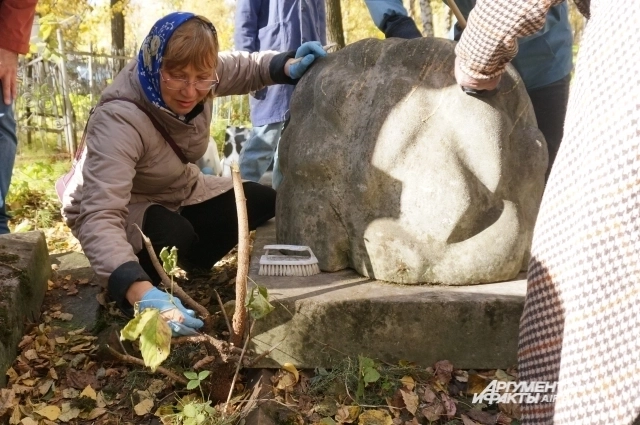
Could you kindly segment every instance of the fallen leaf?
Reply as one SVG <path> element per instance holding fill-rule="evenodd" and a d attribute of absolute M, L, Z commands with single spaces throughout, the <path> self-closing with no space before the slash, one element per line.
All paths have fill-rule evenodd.
<path fill-rule="evenodd" d="M 56 370 L 54 368 L 50 368 L 49 370 L 49 374 L 48 374 L 52 379 L 57 380 L 58 380 L 58 376 Z"/>
<path fill-rule="evenodd" d="M 429 387 L 424 387 L 424 392 L 421 399 L 427 403 L 432 403 L 437 397 L 434 391 Z"/>
<path fill-rule="evenodd" d="M 8 384 L 12 384 L 13 383 L 18 379 L 18 374 L 12 367 L 7 370 L 6 374 L 8 377 Z"/>
<path fill-rule="evenodd" d="M 441 396 L 443 404 L 444 407 L 448 418 L 450 419 L 454 417 L 457 409 L 454 400 L 450 397 L 443 393 Z"/>
<path fill-rule="evenodd" d="M 134 406 L 134 410 L 137 415 L 140 416 L 150 413 L 153 407 L 154 403 L 152 399 L 144 399 L 139 403 Z"/>
<path fill-rule="evenodd" d="M 26 350 L 28 351 L 23 352 L 23 356 L 29 361 L 37 359 L 38 357 L 36 350 L 32 349 Z"/>
<path fill-rule="evenodd" d="M 42 395 L 43 396 L 47 394 L 51 388 L 54 383 L 55 382 L 51 379 L 47 380 L 37 388 L 41 396 Z"/>
<path fill-rule="evenodd" d="M 58 419 L 63 422 L 69 422 L 69 421 L 78 417 L 81 411 L 77 408 L 72 408 L 70 403 L 62 403 L 60 415 Z"/>
<path fill-rule="evenodd" d="M 19 423 L 23 425 L 38 425 L 38 422 L 29 417 L 24 417 Z"/>
<path fill-rule="evenodd" d="M 166 383 L 162 380 L 156 379 L 154 379 L 150 384 L 147 390 L 151 395 L 155 395 L 161 391 L 166 387 Z"/>
<path fill-rule="evenodd" d="M 290 363 L 284 363 L 283 367 L 281 368 L 293 374 L 295 378 L 295 382 L 296 384 L 299 380 L 299 375 L 298 371 L 294 365 Z"/>
<path fill-rule="evenodd" d="M 497 380 L 504 381 L 514 381 L 515 379 L 516 378 L 508 374 L 504 371 L 500 369 L 497 369 L 495 373 L 495 377 Z"/>
<path fill-rule="evenodd" d="M 493 414 L 477 409 L 471 409 L 465 413 L 473 420 L 482 424 L 489 425 L 496 424 L 497 420 L 497 414 Z"/>
<path fill-rule="evenodd" d="M 340 406 L 334 418 L 340 423 L 353 423 L 357 418 L 360 412 L 360 406 Z"/>
<path fill-rule="evenodd" d="M 0 417 L 2 417 L 9 409 L 13 409 L 16 405 L 15 393 L 12 389 L 2 388 L 0 391 Z"/>
<path fill-rule="evenodd" d="M 445 411 L 444 407 L 440 401 L 437 398 L 434 402 L 421 409 L 421 413 L 431 422 L 434 422 L 439 420 L 441 416 Z"/>
<path fill-rule="evenodd" d="M 48 419 L 53 421 L 58 419 L 60 415 L 61 411 L 59 407 L 54 405 L 52 406 L 47 406 L 40 409 L 34 411 L 34 414 L 35 413 Z"/>
<path fill-rule="evenodd" d="M 95 419 L 107 412 L 107 409 L 98 407 L 96 408 L 94 408 L 89 414 L 88 419 L 91 420 Z"/>
<path fill-rule="evenodd" d="M 412 391 L 413 390 L 415 386 L 415 382 L 413 378 L 412 377 L 407 375 L 402 378 L 401 377 L 401 381 L 404 387 L 405 387 L 410 391 Z"/>
<path fill-rule="evenodd" d="M 362 413 L 358 418 L 358 425 L 393 425 L 393 421 L 390 415 L 387 411 L 379 410 L 367 410 Z"/>
<path fill-rule="evenodd" d="M 62 394 L 63 398 L 67 398 L 69 399 L 76 398 L 79 396 L 79 392 L 77 389 L 71 388 L 66 388 L 62 390 Z"/>
<path fill-rule="evenodd" d="M 419 401 L 418 395 L 411 391 L 401 390 L 402 397 L 404 401 L 406 409 L 412 414 L 415 415 L 418 407 Z"/>
<path fill-rule="evenodd" d="M 88 384 L 93 388 L 100 388 L 100 387 L 94 374 L 91 373 L 70 368 L 66 373 L 66 381 L 68 386 L 78 389 L 84 389 Z"/>
<path fill-rule="evenodd" d="M 89 385 L 81 392 L 80 397 L 87 397 L 93 400 L 96 400 L 97 398 L 95 390 Z"/>
<path fill-rule="evenodd" d="M 438 362 L 434 365 L 435 371 L 438 381 L 444 385 L 447 385 L 450 381 L 452 377 L 453 365 L 449 360 L 443 360 Z"/>

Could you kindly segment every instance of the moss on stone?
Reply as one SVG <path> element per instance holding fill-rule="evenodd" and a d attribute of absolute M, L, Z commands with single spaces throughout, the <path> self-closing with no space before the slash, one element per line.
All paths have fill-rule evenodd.
<path fill-rule="evenodd" d="M 15 254 L 0 252 L 0 262 L 2 262 L 7 264 L 11 264 L 16 262 L 19 260 L 19 256 Z"/>

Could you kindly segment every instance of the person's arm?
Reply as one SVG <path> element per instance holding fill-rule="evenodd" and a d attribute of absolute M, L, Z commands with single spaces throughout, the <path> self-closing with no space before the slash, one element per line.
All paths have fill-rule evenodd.
<path fill-rule="evenodd" d="M 512 0 L 478 0 L 476 5 L 469 15 L 467 26 L 456 48 L 456 79 L 461 86 L 482 90 L 490 90 L 495 88 L 507 64 L 511 61 L 518 51 L 517 38 L 533 34 L 540 30 L 545 22 L 548 9 L 565 0 L 540 0 L 533 2 L 520 3 L 514 4 Z M 588 17 L 586 1 L 575 0 L 580 9 Z"/>
<path fill-rule="evenodd" d="M 2 101 L 7 105 L 11 104 L 17 95 L 17 76 L 18 54 L 26 54 L 29 50 L 29 42 L 31 31 L 37 0 L 5 0 L 0 3 L 0 82 L 2 85 L 3 97 Z"/>
<path fill-rule="evenodd" d="M 295 51 L 279 53 L 274 51 L 263 51 L 251 53 L 243 52 L 220 52 L 218 56 L 218 63 L 217 72 L 219 79 L 219 84 L 216 90 L 216 96 L 224 96 L 236 94 L 244 94 L 261 89 L 266 86 L 276 84 L 295 84 L 317 58 L 327 56 L 319 41 L 305 42 Z"/>
<path fill-rule="evenodd" d="M 385 35 L 386 38 L 395 37 L 408 39 L 421 37 L 422 35 L 418 29 L 413 19 L 409 17 L 407 11 L 404 7 L 401 0 L 364 0 L 374 23 Z"/>
<path fill-rule="evenodd" d="M 258 27 L 258 15 L 262 6 L 262 0 L 236 0 L 234 40 L 235 49 L 241 51 L 255 52 L 259 50 Z"/>

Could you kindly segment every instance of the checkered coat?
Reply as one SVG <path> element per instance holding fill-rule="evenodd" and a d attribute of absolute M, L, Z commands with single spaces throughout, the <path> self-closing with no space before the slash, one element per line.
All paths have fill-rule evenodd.
<path fill-rule="evenodd" d="M 525 307 L 520 325 L 519 358 L 519 378 L 524 381 L 559 381 L 556 404 L 523 404 L 523 424 L 631 424 L 640 414 L 640 33 L 640 1 L 584 0 L 576 3 L 589 20 L 582 39 L 565 124 L 564 138 L 545 191 L 534 233 Z M 456 50 L 463 63 L 463 70 L 475 78 L 486 79 L 500 74 L 517 49 L 515 37 L 534 33 L 544 21 L 545 9 L 558 2 L 550 0 L 479 0 L 469 19 L 469 24 Z"/>

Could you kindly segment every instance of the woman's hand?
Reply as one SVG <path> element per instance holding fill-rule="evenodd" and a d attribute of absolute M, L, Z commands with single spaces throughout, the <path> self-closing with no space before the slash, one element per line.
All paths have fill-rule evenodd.
<path fill-rule="evenodd" d="M 302 44 L 296 51 L 295 59 L 289 59 L 285 65 L 285 74 L 293 79 L 297 79 L 301 78 L 308 68 L 315 60 L 316 58 L 325 57 L 327 54 L 319 41 L 310 41 Z"/>
<path fill-rule="evenodd" d="M 484 79 L 482 80 L 473 78 L 464 72 L 461 67 L 461 63 L 460 59 L 456 56 L 455 63 L 455 77 L 459 85 L 463 88 L 472 89 L 478 91 L 483 90 L 490 91 L 495 89 L 500 81 L 501 75 L 498 76 L 491 79 Z"/>
<path fill-rule="evenodd" d="M 173 336 L 184 335 L 198 335 L 196 329 L 200 328 L 205 324 L 199 319 L 195 318 L 195 312 L 184 307 L 179 299 L 167 293 L 156 288 L 149 281 L 141 281 L 133 283 L 127 292 L 126 297 L 131 305 L 138 303 L 140 312 L 147 308 L 157 308 L 161 313 L 161 315 L 167 322 L 172 331 Z"/>

